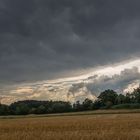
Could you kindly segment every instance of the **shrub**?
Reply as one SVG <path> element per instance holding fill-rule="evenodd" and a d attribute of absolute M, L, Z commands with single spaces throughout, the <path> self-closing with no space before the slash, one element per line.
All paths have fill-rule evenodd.
<path fill-rule="evenodd" d="M 136 103 L 137 104 L 121 104 L 112 106 L 111 109 L 140 109 L 140 104 Z"/>

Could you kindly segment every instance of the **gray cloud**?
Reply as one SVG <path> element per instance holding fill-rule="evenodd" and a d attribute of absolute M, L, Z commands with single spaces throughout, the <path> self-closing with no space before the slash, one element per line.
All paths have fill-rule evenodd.
<path fill-rule="evenodd" d="M 83 101 L 85 98 L 89 98 L 94 100 L 99 96 L 100 92 L 101 92 L 107 89 L 112 89 L 118 92 L 119 93 L 124 93 L 133 91 L 133 89 L 138 87 L 140 83 L 140 75 L 139 68 L 135 67 L 131 67 L 133 68 L 121 70 L 119 74 L 109 75 L 111 76 L 109 76 L 105 74 L 99 75 L 101 74 L 95 75 L 94 74 L 81 79 L 72 79 L 61 81 L 55 81 L 54 83 L 50 82 L 44 81 L 37 83 L 24 84 L 20 84 L 13 86 L 10 87 L 6 89 L 0 90 L 1 95 L 0 98 L 1 102 L 9 104 L 10 103 L 19 100 L 25 100 L 29 99 L 40 100 L 61 100 L 74 102 L 77 100 Z"/>
<path fill-rule="evenodd" d="M 137 67 L 133 67 L 132 69 L 124 69 L 120 74 L 116 74 L 110 77 L 105 75 L 99 77 L 95 79 L 96 78 L 89 80 L 91 81 L 87 84 L 86 85 L 87 89 L 94 93 L 95 94 L 96 92 L 96 96 L 98 96 L 100 92 L 101 92 L 107 89 L 112 89 L 120 93 L 123 93 L 124 92 L 124 88 L 125 90 L 129 84 L 132 84 L 137 82 L 138 83 L 140 82 L 139 79 L 140 79 L 140 75 L 139 71 Z"/>
<path fill-rule="evenodd" d="M 119 0 L 115 1 L 109 0 L 59 0 L 12 0 L 0 0 L 0 72 L 0 83 L 18 82 L 44 80 L 63 76 L 63 72 L 67 73 L 67 71 L 83 69 L 90 67 L 95 67 L 101 65 L 112 64 L 112 63 L 125 60 L 129 58 L 138 57 L 140 50 L 140 40 L 139 42 L 140 34 L 140 10 L 139 8 L 140 4 L 139 0 Z"/>
<path fill-rule="evenodd" d="M 83 82 L 78 83 L 74 84 L 72 84 L 68 91 L 68 96 L 73 95 L 71 96 L 76 96 L 76 95 L 80 90 L 84 90 L 86 88 L 87 91 L 84 93 L 90 93 L 95 96 L 97 97 L 103 91 L 107 89 L 112 89 L 119 93 L 125 93 L 123 92 L 128 91 L 128 93 L 130 89 L 128 89 L 129 85 L 133 85 L 132 89 L 130 90 L 132 90 L 138 86 L 140 82 L 140 73 L 138 68 L 136 67 L 131 68 L 133 69 L 124 69 L 124 70 L 119 73 L 121 74 L 116 74 L 112 76 L 103 75 L 99 76 L 96 75 L 91 77 L 86 78 Z"/>

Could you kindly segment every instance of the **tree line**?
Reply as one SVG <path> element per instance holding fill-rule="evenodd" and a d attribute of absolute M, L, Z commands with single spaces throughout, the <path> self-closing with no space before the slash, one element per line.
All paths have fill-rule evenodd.
<path fill-rule="evenodd" d="M 102 92 L 100 94 L 97 98 L 97 100 L 93 101 L 89 99 L 85 99 L 83 102 L 77 101 L 73 104 L 69 103 L 71 102 L 57 101 L 42 101 L 30 100 L 20 101 L 13 103 L 10 105 L 6 105 L 0 104 L 0 115 L 18 115 L 37 114 L 45 114 L 56 113 L 73 112 L 90 110 L 105 109 L 128 109 L 126 108 L 131 109 L 140 108 L 140 88 L 136 88 L 132 93 L 127 93 L 126 95 L 122 94 L 119 94 L 113 90 L 109 89 Z"/>

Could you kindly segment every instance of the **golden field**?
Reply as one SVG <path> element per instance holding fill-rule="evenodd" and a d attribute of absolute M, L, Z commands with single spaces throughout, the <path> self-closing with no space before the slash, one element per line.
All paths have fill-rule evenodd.
<path fill-rule="evenodd" d="M 36 117 L 31 117 L 31 116 L 24 118 L 23 117 L 8 119 L 9 118 L 4 119 L 0 118 L 0 140 L 140 140 L 140 113 L 124 113 L 126 114 L 121 113 L 117 114 L 117 113 L 113 114 L 109 113 L 109 114 L 80 115 L 80 114 L 75 115 L 53 116 L 48 117 L 44 116 Z"/>

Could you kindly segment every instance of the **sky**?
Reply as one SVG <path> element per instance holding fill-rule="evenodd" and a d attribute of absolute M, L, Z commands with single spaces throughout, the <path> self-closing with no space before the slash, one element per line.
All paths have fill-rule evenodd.
<path fill-rule="evenodd" d="M 58 100 L 66 100 L 75 101 L 76 99 L 81 100 L 86 97 L 93 99 L 95 99 L 102 90 L 109 88 L 111 88 L 119 92 L 125 92 L 131 90 L 139 85 L 140 75 L 140 7 L 140 0 L 118 0 L 114 1 L 110 0 L 29 0 L 0 0 L 0 100 L 4 103 L 10 103 L 14 101 L 28 99 L 47 100 L 51 99 Z"/>

